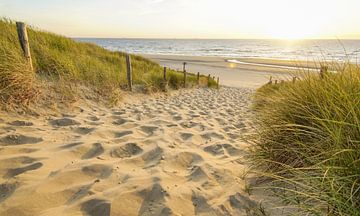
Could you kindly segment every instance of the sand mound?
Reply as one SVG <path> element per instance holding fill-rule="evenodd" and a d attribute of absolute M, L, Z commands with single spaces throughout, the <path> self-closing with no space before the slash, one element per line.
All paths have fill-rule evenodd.
<path fill-rule="evenodd" d="M 4 184 L 0 184 L 0 203 L 2 202 L 12 195 L 15 191 L 17 187 L 17 184 L 15 183 L 2 183 Z"/>
<path fill-rule="evenodd" d="M 22 135 L 20 134 L 16 134 L 12 135 L 8 135 L 4 137 L 0 138 L 0 145 L 16 145 L 31 144 L 35 144 L 43 141 L 43 139 L 41 138 L 34 137 Z"/>
<path fill-rule="evenodd" d="M 68 118 L 63 118 L 59 119 L 51 120 L 50 123 L 54 126 L 62 127 L 67 126 L 80 125 L 80 123 L 75 120 Z"/>
<path fill-rule="evenodd" d="M 33 123 L 28 121 L 17 120 L 15 121 L 10 122 L 7 124 L 14 126 L 33 126 Z"/>
<path fill-rule="evenodd" d="M 93 144 L 92 148 L 87 151 L 82 157 L 82 159 L 88 159 L 93 158 L 100 155 L 104 152 L 104 149 L 100 143 L 97 143 Z"/>
<path fill-rule="evenodd" d="M 140 154 L 142 151 L 143 153 L 143 149 L 139 147 L 136 143 L 128 143 L 121 147 L 117 147 L 113 149 L 112 149 L 110 153 L 111 157 L 116 158 L 124 158 L 129 157 Z"/>

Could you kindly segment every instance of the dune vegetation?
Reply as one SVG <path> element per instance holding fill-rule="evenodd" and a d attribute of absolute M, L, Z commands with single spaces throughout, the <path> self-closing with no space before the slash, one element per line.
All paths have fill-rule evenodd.
<path fill-rule="evenodd" d="M 0 23 L 0 104 L 8 106 L 11 105 L 28 105 L 40 98 L 44 97 L 44 93 L 45 85 L 51 84 L 52 88 L 51 91 L 59 92 L 60 98 L 67 100 L 75 100 L 77 92 L 75 86 L 85 86 L 90 88 L 100 96 L 116 102 L 116 97 L 120 95 L 122 90 L 126 90 L 127 86 L 125 57 L 126 53 L 109 51 L 96 45 L 88 43 L 81 43 L 65 37 L 51 33 L 38 30 L 34 28 L 28 28 L 29 41 L 33 63 L 34 71 L 30 70 L 29 65 L 23 55 L 19 42 L 15 23 L 9 20 L 1 19 Z M 158 64 L 139 56 L 131 55 L 133 71 L 133 79 L 134 85 L 139 87 L 146 92 L 154 92 L 164 90 L 164 86 L 175 89 L 182 87 L 183 79 L 183 74 L 173 70 L 168 70 L 168 78 L 166 83 L 163 79 L 163 68 Z M 196 85 L 197 80 L 194 74 L 187 75 L 187 83 L 189 87 Z M 201 76 L 200 83 L 205 86 L 208 85 L 207 76 Z M 216 82 L 210 79 L 209 86 L 215 86 Z"/>
<path fill-rule="evenodd" d="M 360 67 L 346 63 L 337 66 L 337 73 L 327 73 L 322 77 L 317 74 L 307 73 L 302 74 L 302 78 L 294 83 L 290 81 L 275 85 L 265 85 L 256 92 L 254 108 L 258 134 L 254 140 L 254 164 L 260 169 L 259 173 L 269 181 L 260 187 L 267 188 L 281 198 L 291 208 L 295 208 L 294 215 L 360 215 Z"/>

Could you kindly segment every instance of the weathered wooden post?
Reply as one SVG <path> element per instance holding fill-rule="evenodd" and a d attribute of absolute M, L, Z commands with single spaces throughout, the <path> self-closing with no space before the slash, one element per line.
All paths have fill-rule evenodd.
<path fill-rule="evenodd" d="M 132 91 L 132 74 L 131 59 L 129 54 L 126 54 L 126 61 L 127 71 L 127 75 L 128 85 L 129 91 Z"/>
<path fill-rule="evenodd" d="M 328 70 L 328 66 L 322 65 L 320 69 L 320 78 L 323 79 Z"/>
<path fill-rule="evenodd" d="M 163 74 L 163 80 L 164 78 L 163 83 L 163 89 L 166 93 L 168 85 L 167 78 L 167 67 L 164 67 Z"/>
<path fill-rule="evenodd" d="M 186 64 L 188 63 L 184 62 L 183 63 L 183 71 L 184 77 L 183 84 L 185 89 L 186 87 L 186 74 L 187 76 L 186 71 Z"/>
<path fill-rule="evenodd" d="M 268 84 L 272 84 L 273 80 L 272 82 L 272 76 L 270 76 Z"/>
<path fill-rule="evenodd" d="M 209 74 L 207 79 L 207 83 L 208 87 L 210 87 L 210 83 L 211 75 Z"/>
<path fill-rule="evenodd" d="M 200 85 L 200 73 L 198 71 L 197 76 L 197 85 Z"/>
<path fill-rule="evenodd" d="M 219 89 L 219 77 L 217 77 L 217 89 Z"/>
<path fill-rule="evenodd" d="M 30 50 L 29 42 L 28 37 L 26 24 L 22 22 L 16 22 L 17 31 L 20 44 L 23 51 L 24 55 L 28 61 L 29 65 L 31 70 L 33 70 L 32 60 Z"/>
<path fill-rule="evenodd" d="M 295 83 L 297 78 L 298 77 L 293 77 L 293 83 Z"/>
<path fill-rule="evenodd" d="M 167 80 L 167 76 L 166 78 L 167 73 L 167 69 L 168 68 L 164 67 L 163 76 L 164 81 L 166 82 Z"/>
<path fill-rule="evenodd" d="M 278 83 L 278 80 L 275 80 L 275 85 L 279 84 Z"/>

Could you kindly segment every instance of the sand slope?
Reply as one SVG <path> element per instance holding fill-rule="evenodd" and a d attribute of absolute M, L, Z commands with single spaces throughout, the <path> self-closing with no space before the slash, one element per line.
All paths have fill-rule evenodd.
<path fill-rule="evenodd" d="M 0 215 L 172 215 L 246 215 L 250 210 L 257 207 L 257 202 L 246 194 L 244 174 L 246 170 L 244 159 L 247 145 L 241 140 L 241 135 L 247 132 L 250 90 L 223 87 L 220 91 L 205 89 L 186 90 L 175 93 L 172 97 L 161 96 L 123 104 L 120 108 L 113 109 L 91 106 L 80 106 L 76 112 L 58 117 L 20 117 L 2 116 L 0 122 Z"/>

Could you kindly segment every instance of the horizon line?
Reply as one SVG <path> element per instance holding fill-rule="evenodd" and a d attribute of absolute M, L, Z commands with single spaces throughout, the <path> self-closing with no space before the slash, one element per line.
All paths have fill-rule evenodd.
<path fill-rule="evenodd" d="M 345 40 L 360 40 L 360 38 L 297 38 L 292 39 L 286 38 L 159 38 L 153 37 L 155 38 L 139 37 L 101 37 L 81 36 L 69 36 L 69 38 L 76 39 L 127 39 L 132 40 L 130 39 L 137 40 L 135 39 L 150 40 L 276 40 L 289 41 L 310 40 L 336 40 L 340 41 Z"/>

